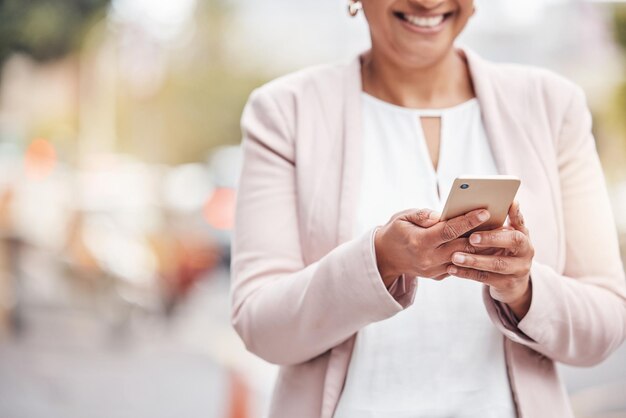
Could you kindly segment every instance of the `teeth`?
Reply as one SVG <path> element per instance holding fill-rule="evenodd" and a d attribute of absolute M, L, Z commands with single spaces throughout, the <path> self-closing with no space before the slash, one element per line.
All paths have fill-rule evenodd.
<path fill-rule="evenodd" d="M 444 14 L 430 17 L 420 17 L 418 16 L 405 14 L 404 16 L 407 21 L 416 26 L 429 28 L 434 27 L 438 25 L 442 22 L 444 18 Z"/>

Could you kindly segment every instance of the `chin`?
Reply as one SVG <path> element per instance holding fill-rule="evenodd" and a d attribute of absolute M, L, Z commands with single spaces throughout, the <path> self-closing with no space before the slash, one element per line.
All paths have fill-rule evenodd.
<path fill-rule="evenodd" d="M 454 49 L 454 44 L 452 42 L 444 45 L 413 45 L 409 48 L 398 49 L 396 55 L 397 59 L 402 65 L 419 68 L 431 66 L 439 62 L 451 53 Z"/>
<path fill-rule="evenodd" d="M 436 63 L 454 51 L 454 42 L 467 23 L 465 15 L 458 10 L 453 10 L 428 18 L 407 15 L 396 11 L 391 14 L 387 32 L 389 36 L 386 43 L 389 51 L 393 51 L 395 59 L 413 67 L 426 67 Z M 414 21 L 420 25 L 413 24 Z"/>

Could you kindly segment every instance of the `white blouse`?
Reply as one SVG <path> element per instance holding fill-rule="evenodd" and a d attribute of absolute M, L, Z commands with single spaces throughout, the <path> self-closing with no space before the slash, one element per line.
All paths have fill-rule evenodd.
<path fill-rule="evenodd" d="M 344 388 L 334 418 L 430 418 L 445 417 L 476 418 L 510 418 L 516 416 L 504 356 L 504 338 L 490 321 L 483 305 L 480 283 L 449 276 L 441 282 L 420 277 L 414 302 L 409 308 L 386 320 L 368 325 L 358 332 Z M 455 177 L 462 174 L 498 174 L 482 122 L 479 102 L 474 99 L 446 109 L 411 109 L 393 105 L 362 92 L 363 128 L 363 172 L 359 207 L 355 222 L 354 235 L 358 236 L 377 225 L 383 225 L 397 212 L 412 208 L 429 208 L 441 211 Z M 441 134 L 438 169 L 433 168 L 420 120 L 424 116 L 441 117 Z"/>

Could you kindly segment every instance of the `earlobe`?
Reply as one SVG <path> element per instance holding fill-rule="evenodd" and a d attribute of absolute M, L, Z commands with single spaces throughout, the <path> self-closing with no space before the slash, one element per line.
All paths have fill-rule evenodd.
<path fill-rule="evenodd" d="M 355 17 L 359 12 L 362 8 L 362 4 L 360 0 L 349 0 L 348 7 L 348 12 L 351 17 Z"/>

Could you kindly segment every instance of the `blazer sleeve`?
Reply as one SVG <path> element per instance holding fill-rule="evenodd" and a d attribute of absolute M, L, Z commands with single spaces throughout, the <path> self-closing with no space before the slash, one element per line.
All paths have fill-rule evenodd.
<path fill-rule="evenodd" d="M 615 225 L 603 174 L 591 129 L 591 117 L 582 89 L 575 87 L 560 132 L 557 145 L 559 173 L 566 240 L 566 258 L 563 275 L 540 262 L 533 262 L 530 273 L 532 292 L 530 311 L 518 322 L 508 307 L 491 298 L 487 286 L 483 290 L 483 297 L 491 319 L 509 339 L 525 345 L 556 361 L 576 366 L 590 366 L 599 363 L 617 349 L 626 337 L 626 284 Z"/>
<path fill-rule="evenodd" d="M 347 339 L 365 325 L 390 317 L 412 303 L 417 281 L 400 278 L 387 290 L 377 269 L 373 240 L 375 228 L 357 238 L 338 246 L 314 263 L 307 265 L 303 262 L 301 242 L 310 238 L 300 235 L 297 203 L 294 122 L 290 120 L 286 103 L 263 90 L 256 90 L 251 96 L 242 115 L 243 146 L 243 165 L 238 187 L 231 267 L 231 322 L 249 351 L 270 362 L 285 365 L 305 362 L 325 352 Z"/>

